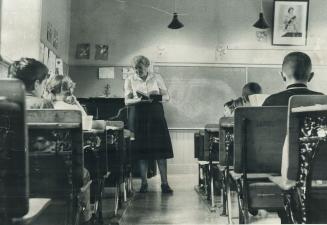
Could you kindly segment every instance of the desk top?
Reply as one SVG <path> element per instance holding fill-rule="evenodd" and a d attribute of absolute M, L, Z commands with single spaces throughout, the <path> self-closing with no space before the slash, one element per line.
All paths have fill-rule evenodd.
<path fill-rule="evenodd" d="M 310 112 L 315 111 L 327 111 L 327 105 L 315 104 L 317 105 L 308 106 L 304 106 L 292 108 L 292 113 Z"/>
<path fill-rule="evenodd" d="M 41 214 L 49 205 L 51 201 L 51 199 L 45 198 L 30 198 L 29 201 L 29 210 L 27 214 L 22 218 L 14 219 L 15 222 L 20 222 L 23 224 L 28 224 L 32 222 L 33 220 L 37 218 L 37 216 Z"/>

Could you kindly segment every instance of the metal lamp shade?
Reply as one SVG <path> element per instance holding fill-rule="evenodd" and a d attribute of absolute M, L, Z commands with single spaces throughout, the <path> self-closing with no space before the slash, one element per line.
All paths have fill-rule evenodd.
<path fill-rule="evenodd" d="M 269 26 L 264 17 L 263 13 L 261 12 L 260 12 L 258 21 L 253 25 L 255 27 L 259 29 L 265 29 L 269 28 Z"/>
<path fill-rule="evenodd" d="M 178 16 L 177 13 L 174 13 L 173 16 L 173 18 L 171 22 L 168 26 L 168 28 L 173 29 L 179 29 L 185 26 L 178 20 Z"/>

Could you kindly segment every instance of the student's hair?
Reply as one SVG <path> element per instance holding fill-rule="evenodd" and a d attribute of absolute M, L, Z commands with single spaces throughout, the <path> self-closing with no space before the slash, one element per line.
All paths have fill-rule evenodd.
<path fill-rule="evenodd" d="M 234 100 L 231 100 L 227 102 L 224 104 L 224 107 L 232 108 Z"/>
<path fill-rule="evenodd" d="M 250 82 L 245 85 L 244 86 L 242 90 L 242 97 L 247 101 L 249 101 L 248 96 L 251 95 L 256 94 L 260 94 L 262 93 L 262 89 L 260 85 L 258 83 L 254 82 Z"/>
<path fill-rule="evenodd" d="M 234 100 L 231 100 L 225 103 L 224 106 L 224 107 L 228 107 L 231 113 L 233 113 L 237 107 L 242 107 L 244 105 L 243 98 L 241 97 L 238 98 Z"/>
<path fill-rule="evenodd" d="M 72 92 L 75 86 L 75 83 L 67 76 L 59 75 L 55 75 L 57 76 L 52 77 L 49 81 L 46 88 L 49 93 L 55 96 L 59 94 L 61 94 L 65 96 L 69 96 L 72 95 Z"/>
<path fill-rule="evenodd" d="M 312 70 L 312 65 L 310 57 L 306 54 L 302 52 L 292 52 L 285 56 L 282 67 L 283 72 L 285 73 L 287 77 L 291 77 L 298 81 L 306 81 L 310 78 L 311 68 Z"/>
<path fill-rule="evenodd" d="M 15 78 L 21 80 L 24 84 L 27 91 L 33 91 L 35 86 L 34 86 L 36 81 L 42 82 L 44 79 L 48 78 L 48 68 L 42 63 L 32 58 L 21 58 L 20 60 L 16 61 L 15 61 L 9 66 L 8 73 L 8 77 L 11 78 Z"/>
<path fill-rule="evenodd" d="M 136 66 L 141 64 L 147 67 L 151 66 L 150 65 L 150 60 L 146 57 L 142 55 L 137 55 L 139 56 L 135 56 L 133 59 L 133 67 L 137 67 Z"/>

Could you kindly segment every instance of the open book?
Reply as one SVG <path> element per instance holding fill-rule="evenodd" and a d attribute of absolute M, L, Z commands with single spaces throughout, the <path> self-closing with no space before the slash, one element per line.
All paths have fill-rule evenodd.
<path fill-rule="evenodd" d="M 254 95 L 250 95 L 248 96 L 249 100 L 251 106 L 262 106 L 262 105 L 265 100 L 269 95 L 265 94 L 252 94 Z"/>
<path fill-rule="evenodd" d="M 150 99 L 150 96 L 147 94 L 141 91 L 137 90 L 136 92 L 137 96 L 143 100 L 147 100 Z"/>
<path fill-rule="evenodd" d="M 138 90 L 139 91 L 136 91 L 138 97 L 142 99 L 143 100 L 150 100 L 150 99 L 154 101 L 162 101 L 162 95 L 152 92 L 151 92 L 148 94 L 147 94 L 143 92 Z"/>

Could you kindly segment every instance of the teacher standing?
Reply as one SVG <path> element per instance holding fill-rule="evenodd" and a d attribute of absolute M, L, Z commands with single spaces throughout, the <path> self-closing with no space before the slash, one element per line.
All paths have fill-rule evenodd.
<path fill-rule="evenodd" d="M 167 173 L 167 158 L 173 158 L 173 153 L 171 141 L 166 121 L 164 115 L 163 107 L 161 102 L 168 101 L 169 97 L 168 91 L 162 78 L 159 74 L 155 74 L 149 71 L 150 62 L 149 59 L 144 56 L 137 56 L 133 58 L 133 65 L 135 74 L 129 76 L 125 81 L 124 89 L 125 93 L 125 104 L 129 106 L 129 129 L 135 133 L 135 148 L 133 149 L 133 153 L 136 159 L 140 161 L 140 170 L 142 182 L 140 190 L 141 193 L 146 193 L 148 190 L 147 178 L 148 162 L 150 160 L 156 160 L 157 162 L 161 177 L 161 188 L 163 193 L 171 193 L 174 191 L 168 186 Z M 140 96 L 140 92 L 151 97 L 148 99 Z"/>

